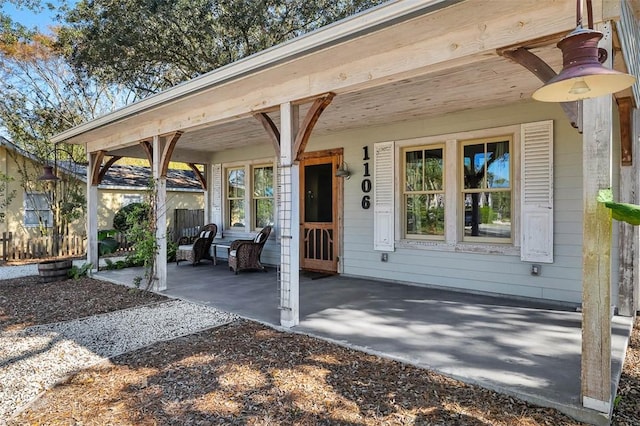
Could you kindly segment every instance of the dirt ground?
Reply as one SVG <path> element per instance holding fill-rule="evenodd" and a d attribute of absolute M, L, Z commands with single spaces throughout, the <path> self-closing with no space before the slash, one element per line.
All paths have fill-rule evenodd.
<path fill-rule="evenodd" d="M 198 425 L 221 424 L 256 425 L 428 425 L 575 425 L 579 423 L 552 409 L 538 407 L 479 387 L 466 384 L 429 371 L 345 348 L 314 338 L 277 331 L 249 321 L 238 321 L 227 325 L 152 346 L 114 358 L 109 362 L 80 372 L 47 392 L 18 417 L 9 421 L 10 425 L 42 424 L 57 425 Z M 32 325 L 72 319 L 160 301 L 165 297 L 89 279 L 43 284 L 35 277 L 0 281 L 0 325 L 3 331 L 20 329 Z M 640 325 L 637 320 L 620 386 L 613 425 L 640 425 Z"/>

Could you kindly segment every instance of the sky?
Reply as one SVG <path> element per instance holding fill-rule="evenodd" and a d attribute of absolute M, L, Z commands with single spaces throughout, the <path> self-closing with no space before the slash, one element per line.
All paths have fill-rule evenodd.
<path fill-rule="evenodd" d="M 2 12 L 10 16 L 15 21 L 30 28 L 36 26 L 41 30 L 46 31 L 51 26 L 57 24 L 54 21 L 55 11 L 51 11 L 46 8 L 40 13 L 36 13 L 26 8 L 16 8 L 14 5 L 7 2 L 0 2 Z M 58 0 L 49 0 L 49 2 L 57 6 L 62 2 Z M 73 0 L 68 3 L 74 4 L 77 0 Z"/>

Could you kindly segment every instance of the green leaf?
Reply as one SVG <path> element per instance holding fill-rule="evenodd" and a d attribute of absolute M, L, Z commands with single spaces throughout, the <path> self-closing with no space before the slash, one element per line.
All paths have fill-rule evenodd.
<path fill-rule="evenodd" d="M 626 203 L 619 203 L 613 202 L 613 197 L 611 189 L 604 189 L 599 191 L 597 200 L 603 204 L 612 211 L 612 218 L 616 220 L 625 222 L 634 225 L 640 225 L 640 206 L 638 205 Z"/>
<path fill-rule="evenodd" d="M 599 190 L 597 201 L 602 203 L 613 202 L 613 195 L 612 191 L 609 187 L 608 189 L 603 189 Z"/>

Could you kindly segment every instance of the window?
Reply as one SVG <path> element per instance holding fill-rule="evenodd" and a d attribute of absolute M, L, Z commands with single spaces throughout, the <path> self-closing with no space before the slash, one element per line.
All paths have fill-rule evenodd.
<path fill-rule="evenodd" d="M 434 146 L 426 148 L 406 148 L 404 154 L 404 205 L 406 209 L 405 222 L 406 237 L 444 239 L 445 224 L 444 157 L 444 146 Z"/>
<path fill-rule="evenodd" d="M 245 227 L 245 172 L 244 168 L 227 169 L 227 214 L 228 221 L 227 225 L 232 228 Z"/>
<path fill-rule="evenodd" d="M 123 194 L 121 200 L 121 207 L 127 206 L 127 205 L 135 203 L 142 203 L 143 201 L 143 196 L 140 194 Z"/>
<path fill-rule="evenodd" d="M 553 223 L 553 120 L 546 120 L 502 127 L 423 137 L 410 140 L 378 142 L 374 144 L 373 206 L 374 250 L 393 251 L 397 246 L 401 248 L 515 255 L 519 255 L 522 261 L 552 263 L 554 238 Z M 400 168 L 399 179 L 395 179 L 396 166 Z"/>
<path fill-rule="evenodd" d="M 273 223 L 274 199 L 273 183 L 274 179 L 272 166 L 257 166 L 253 168 L 253 205 L 254 229 L 260 229 Z"/>
<path fill-rule="evenodd" d="M 463 241 L 482 241 L 511 242 L 512 230 L 511 213 L 512 209 L 510 139 L 502 137 L 497 139 L 479 140 L 463 142 L 462 151 L 463 190 L 462 195 L 464 208 L 464 236 Z"/>
<path fill-rule="evenodd" d="M 511 243 L 513 234 L 511 215 L 513 202 L 512 191 L 512 135 L 477 139 L 450 139 L 443 143 L 441 139 L 425 139 L 422 146 L 408 146 L 401 149 L 403 172 L 401 185 L 402 227 L 404 238 L 408 240 L 426 240 L 445 241 L 451 244 L 460 242 L 499 243 Z"/>
<path fill-rule="evenodd" d="M 230 167 L 226 169 L 226 205 L 225 210 L 227 227 L 232 230 L 253 231 L 274 223 L 274 165 L 257 164 L 237 167 Z"/>
<path fill-rule="evenodd" d="M 53 215 L 49 205 L 49 201 L 46 194 L 42 193 L 24 193 L 24 225 L 27 227 L 39 227 L 41 224 L 48 228 L 52 226 L 53 220 Z"/>

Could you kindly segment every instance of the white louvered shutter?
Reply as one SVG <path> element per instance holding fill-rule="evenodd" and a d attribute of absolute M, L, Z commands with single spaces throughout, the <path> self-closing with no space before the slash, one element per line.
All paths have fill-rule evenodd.
<path fill-rule="evenodd" d="M 394 146 L 394 142 L 383 142 L 374 144 L 374 186 L 373 190 L 374 194 L 373 202 L 374 212 L 374 250 L 383 251 L 394 251 Z"/>
<path fill-rule="evenodd" d="M 213 222 L 218 226 L 218 232 L 220 236 L 224 228 L 222 209 L 223 205 L 222 194 L 222 168 L 221 164 L 213 164 L 212 169 L 211 183 L 212 191 L 211 209 Z"/>
<path fill-rule="evenodd" d="M 522 180 L 521 209 L 521 260 L 530 262 L 553 263 L 553 121 L 547 121 L 523 124 L 521 130 L 521 176 Z"/>

